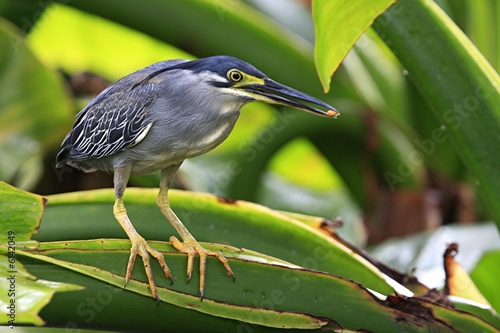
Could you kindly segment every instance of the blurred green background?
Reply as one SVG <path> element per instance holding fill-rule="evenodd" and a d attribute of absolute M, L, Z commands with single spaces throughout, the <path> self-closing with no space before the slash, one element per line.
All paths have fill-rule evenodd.
<path fill-rule="evenodd" d="M 145 0 L 140 2 L 104 1 L 52 1 L 0 0 L 0 179 L 19 187 L 42 194 L 48 194 L 112 186 L 112 178 L 104 173 L 86 174 L 70 169 L 55 170 L 54 162 L 60 143 L 73 124 L 75 114 L 112 81 L 157 61 L 176 58 L 194 58 L 220 54 L 236 56 L 255 65 L 273 79 L 318 97 L 335 106 L 342 113 L 338 119 L 330 121 L 292 110 L 254 103 L 245 107 L 236 128 L 223 144 L 208 154 L 186 161 L 178 175 L 175 187 L 257 202 L 273 208 L 322 216 L 331 219 L 340 216 L 345 222 L 339 233 L 358 245 L 377 244 L 388 238 L 410 235 L 453 223 L 466 224 L 491 219 L 476 196 L 473 177 L 467 173 L 455 149 L 447 138 L 446 129 L 436 118 L 408 76 L 408 72 L 374 30 L 370 29 L 360 38 L 333 77 L 330 93 L 324 94 L 313 63 L 314 29 L 309 1 L 288 0 L 164 1 Z M 493 0 L 443 0 L 436 1 L 473 42 L 497 71 L 500 65 L 500 2 Z M 132 178 L 130 186 L 157 186 L 159 176 Z"/>

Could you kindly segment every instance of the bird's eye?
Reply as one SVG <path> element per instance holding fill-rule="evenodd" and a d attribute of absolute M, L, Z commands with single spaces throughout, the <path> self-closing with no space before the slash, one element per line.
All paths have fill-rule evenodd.
<path fill-rule="evenodd" d="M 242 80 L 243 79 L 243 75 L 240 71 L 233 69 L 229 71 L 228 71 L 227 75 L 230 80 L 234 82 L 238 82 Z"/>

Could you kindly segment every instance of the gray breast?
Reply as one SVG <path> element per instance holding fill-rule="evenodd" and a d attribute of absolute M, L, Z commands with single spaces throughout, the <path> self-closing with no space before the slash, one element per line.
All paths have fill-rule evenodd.
<path fill-rule="evenodd" d="M 161 93 L 149 112 L 147 116 L 152 125 L 146 137 L 131 149 L 127 149 L 115 156 L 115 165 L 132 162 L 134 166 L 132 172 L 136 174 L 143 174 L 152 173 L 167 166 L 181 162 L 185 159 L 203 154 L 211 150 L 224 141 L 232 130 L 239 116 L 239 111 L 245 102 L 228 95 L 213 96 L 216 90 L 212 87 L 205 84 L 198 86 L 194 89 L 186 89 L 197 93 L 178 94 L 176 86 L 176 92 L 169 91 L 169 86 L 163 87 L 165 94 Z"/>

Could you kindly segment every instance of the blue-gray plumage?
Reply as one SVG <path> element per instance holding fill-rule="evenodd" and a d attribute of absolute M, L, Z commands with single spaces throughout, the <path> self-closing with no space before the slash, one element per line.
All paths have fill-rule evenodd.
<path fill-rule="evenodd" d="M 66 164 L 87 172 L 102 170 L 114 173 L 115 200 L 114 215 L 131 240 L 132 246 L 126 273 L 126 281 L 129 280 L 137 253 L 142 257 L 153 297 L 158 298 L 149 261 L 149 254 L 158 260 L 167 278 L 171 279 L 170 272 L 162 254 L 150 247 L 134 228 L 129 220 L 122 200 L 127 182 L 131 174 L 148 174 L 161 170 L 161 179 L 157 205 L 179 233 L 183 241 L 171 236 L 170 240 L 177 249 L 188 254 L 188 279 L 192 272 L 194 255 L 200 254 L 200 295 L 204 295 L 206 256 L 215 255 L 225 267 L 229 275 L 235 277 L 222 253 L 204 250 L 170 209 L 167 193 L 175 173 L 185 159 L 208 152 L 225 140 L 233 128 L 243 105 L 253 101 L 289 106 L 325 116 L 334 117 L 339 113 L 332 107 L 308 95 L 272 80 L 251 65 L 239 59 L 227 56 L 217 56 L 192 61 L 182 60 L 171 60 L 157 63 L 128 75 L 111 85 L 88 104 L 77 116 L 73 128 L 64 140 L 57 158 L 57 166 L 61 167 Z M 319 105 L 329 110 L 324 112 L 303 102 Z"/>

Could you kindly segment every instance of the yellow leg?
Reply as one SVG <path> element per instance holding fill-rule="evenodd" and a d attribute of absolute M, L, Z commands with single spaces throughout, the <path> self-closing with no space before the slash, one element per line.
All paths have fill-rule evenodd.
<path fill-rule="evenodd" d="M 130 279 L 131 275 L 137 255 L 141 256 L 149 282 L 149 286 L 153 297 L 159 302 L 159 296 L 154 282 L 153 273 L 150 264 L 149 255 L 153 256 L 159 263 L 167 278 L 172 284 L 172 279 L 171 274 L 164 257 L 162 253 L 150 247 L 142 236 L 140 236 L 133 226 L 129 219 L 121 197 L 116 199 L 114 206 L 114 213 L 115 217 L 127 234 L 132 244 L 131 251 L 127 266 L 125 278 L 125 286 Z"/>
<path fill-rule="evenodd" d="M 235 276 L 226 259 L 221 252 L 207 250 L 200 245 L 191 234 L 175 214 L 171 208 L 168 199 L 168 190 L 170 186 L 170 182 L 178 169 L 179 165 L 175 166 L 172 166 L 166 169 L 162 170 L 161 178 L 160 189 L 157 199 L 157 203 L 161 211 L 180 235 L 183 241 L 179 241 L 176 237 L 172 236 L 169 238 L 173 246 L 179 251 L 188 255 L 187 272 L 188 282 L 191 278 L 196 254 L 200 255 L 200 282 L 199 289 L 201 300 L 204 296 L 206 269 L 206 261 L 208 256 L 214 256 L 222 263 L 228 275 L 235 280 Z"/>

